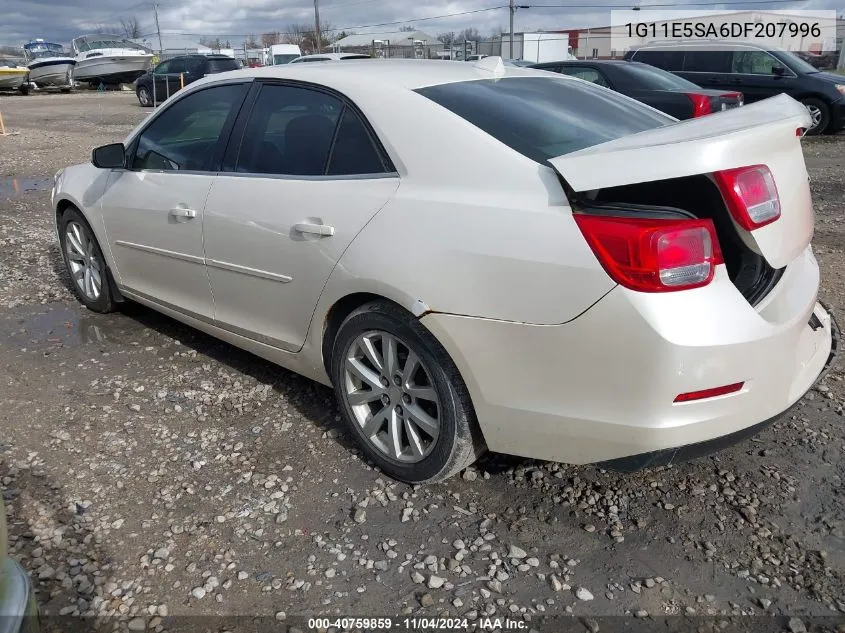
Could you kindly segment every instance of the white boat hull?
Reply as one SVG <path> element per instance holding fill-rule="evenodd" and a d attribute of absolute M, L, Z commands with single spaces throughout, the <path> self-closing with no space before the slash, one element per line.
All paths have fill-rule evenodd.
<path fill-rule="evenodd" d="M 103 55 L 96 57 L 81 60 L 77 59 L 74 75 L 75 80 L 85 82 L 93 83 L 101 81 L 105 84 L 131 83 L 147 71 L 153 55 Z"/>
<path fill-rule="evenodd" d="M 73 85 L 75 60 L 71 58 L 58 58 L 54 59 L 37 59 L 29 64 L 30 72 L 30 81 L 40 87 L 70 87 Z"/>

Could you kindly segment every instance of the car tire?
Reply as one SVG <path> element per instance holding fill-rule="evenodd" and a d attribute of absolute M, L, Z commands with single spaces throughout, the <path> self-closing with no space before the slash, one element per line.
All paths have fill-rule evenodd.
<path fill-rule="evenodd" d="M 354 310 L 342 323 L 333 342 L 330 364 L 331 377 L 342 415 L 350 431 L 369 460 L 394 479 L 415 484 L 436 482 L 447 478 L 472 464 L 485 449 L 468 391 L 455 365 L 442 346 L 410 313 L 387 301 L 375 301 Z M 386 347 L 394 365 L 391 372 L 384 361 Z M 408 363 L 413 357 L 418 361 L 409 367 Z"/>
<path fill-rule="evenodd" d="M 144 107 L 153 107 L 153 102 L 152 97 L 149 90 L 146 86 L 140 86 L 137 90 L 137 97 L 141 106 Z"/>
<path fill-rule="evenodd" d="M 24 96 L 25 96 L 29 95 L 30 91 L 30 87 L 28 83 L 23 83 L 19 88 L 20 93 Z"/>
<path fill-rule="evenodd" d="M 70 207 L 61 215 L 58 228 L 60 245 L 63 259 L 70 278 L 72 288 L 79 301 L 93 312 L 104 313 L 112 312 L 115 308 L 114 283 L 98 242 L 89 224 L 76 208 Z"/>
<path fill-rule="evenodd" d="M 831 117 L 829 105 L 823 100 L 813 97 L 801 98 L 801 103 L 807 108 L 813 118 L 813 125 L 807 130 L 806 135 L 817 135 L 823 133 L 829 126 Z"/>

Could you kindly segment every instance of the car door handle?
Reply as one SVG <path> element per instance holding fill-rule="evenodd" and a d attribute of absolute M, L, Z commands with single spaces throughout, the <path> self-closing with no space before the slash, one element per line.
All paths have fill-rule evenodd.
<path fill-rule="evenodd" d="M 173 217 L 180 221 L 184 221 L 196 218 L 197 213 L 195 210 L 187 208 L 177 207 L 170 209 L 169 214 Z"/>
<path fill-rule="evenodd" d="M 334 227 L 328 225 L 308 223 L 298 223 L 293 226 L 293 230 L 299 233 L 308 234 L 312 234 L 322 236 L 330 236 L 334 235 Z"/>

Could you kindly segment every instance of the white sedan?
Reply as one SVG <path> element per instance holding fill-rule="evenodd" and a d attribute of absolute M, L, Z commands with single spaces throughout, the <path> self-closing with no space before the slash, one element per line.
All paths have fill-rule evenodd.
<path fill-rule="evenodd" d="M 79 300 L 93 311 L 106 312 L 132 299 L 333 388 L 345 423 L 372 462 L 394 478 L 412 482 L 437 481 L 470 465 L 484 449 L 576 464 L 600 462 L 624 469 L 680 459 L 751 434 L 790 408 L 815 383 L 831 357 L 833 323 L 817 299 L 819 268 L 810 246 L 814 217 L 801 146 L 801 129 L 811 125 L 806 109 L 785 95 L 730 111 L 681 122 L 619 94 L 577 79 L 509 66 L 493 56 L 475 63 L 396 60 L 277 66 L 214 75 L 187 86 L 120 143 L 94 149 L 92 162 L 58 172 L 52 198 L 59 242 Z"/>

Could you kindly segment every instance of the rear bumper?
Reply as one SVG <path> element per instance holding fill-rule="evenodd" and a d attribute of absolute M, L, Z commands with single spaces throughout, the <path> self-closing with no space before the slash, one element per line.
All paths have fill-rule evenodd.
<path fill-rule="evenodd" d="M 19 564 L 10 558 L 0 561 L 0 633 L 35 633 L 40 629 L 37 608 L 29 577 Z"/>
<path fill-rule="evenodd" d="M 816 261 L 809 248 L 788 267 L 777 287 L 755 308 L 746 303 L 721 267 L 712 285 L 691 291 L 646 295 L 617 287 L 579 318 L 559 326 L 540 326 L 438 314 L 427 314 L 421 321 L 434 333 L 454 359 L 469 389 L 488 448 L 495 451 L 575 464 L 603 462 L 684 447 L 711 448 L 721 438 L 736 439 L 784 413 L 812 387 L 827 364 L 832 350 L 832 321 L 826 310 L 815 301 L 820 277 Z M 742 391 L 724 396 L 674 404 L 676 395 L 743 381 Z M 814 330 L 808 323 L 814 313 L 821 326 Z"/>

